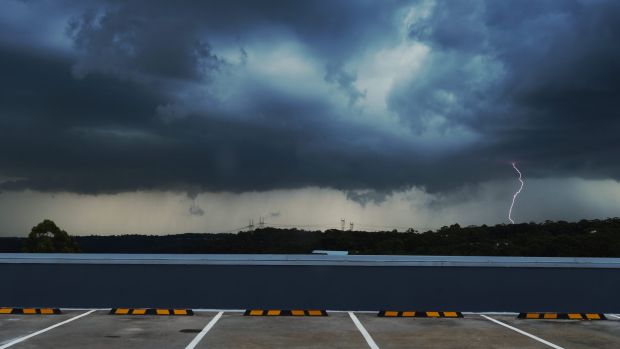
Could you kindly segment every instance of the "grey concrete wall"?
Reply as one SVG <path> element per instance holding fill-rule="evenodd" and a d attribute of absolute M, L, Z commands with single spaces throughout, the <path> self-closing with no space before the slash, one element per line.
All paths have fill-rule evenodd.
<path fill-rule="evenodd" d="M 0 306 L 93 307 L 174 307 L 235 309 L 258 308 L 282 309 L 311 308 L 335 310 L 377 310 L 390 309 L 476 311 L 506 311 L 609 312 L 620 313 L 620 268 L 520 267 L 398 266 L 283 265 L 207 265 L 143 264 L 16 263 L 0 263 Z"/>

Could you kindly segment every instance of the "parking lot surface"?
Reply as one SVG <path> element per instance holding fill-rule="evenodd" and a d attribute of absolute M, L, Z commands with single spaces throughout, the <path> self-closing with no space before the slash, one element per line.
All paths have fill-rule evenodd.
<path fill-rule="evenodd" d="M 234 314 L 224 315 L 204 339 L 198 347 L 202 349 L 243 348 L 363 348 L 368 346 L 347 313 L 333 313 L 326 317 L 271 317 L 267 316 L 251 317 Z"/>
<path fill-rule="evenodd" d="M 24 336 L 36 331 L 53 325 L 60 322 L 68 319 L 73 316 L 77 315 L 81 312 L 66 311 L 65 314 L 49 316 L 10 315 L 0 315 L 0 346 L 14 338 Z"/>
<path fill-rule="evenodd" d="M 537 320 L 518 320 L 513 317 L 507 316 L 496 316 L 495 318 L 513 326 L 517 327 L 532 334 L 543 338 L 562 347 L 574 349 L 601 348 L 620 348 L 620 322 L 615 316 L 608 316 L 610 321 L 581 321 L 561 320 L 557 321 Z"/>
<path fill-rule="evenodd" d="M 0 349 L 13 348 L 19 349 L 50 348 L 130 348 L 134 349 L 153 348 L 219 349 L 224 348 L 254 349 L 271 348 L 376 348 L 388 349 L 411 348 L 523 348 L 527 349 L 546 348 L 564 349 L 601 348 L 620 348 L 620 318 L 609 313 L 607 321 L 559 320 L 533 320 L 517 319 L 516 314 L 465 314 L 463 318 L 394 318 L 378 317 L 376 313 L 328 312 L 329 316 L 244 316 L 242 311 L 195 311 L 193 316 L 123 315 L 111 315 L 105 310 L 63 310 L 61 315 L 30 315 L 0 314 Z"/>
<path fill-rule="evenodd" d="M 422 348 L 443 348 L 447 349 L 478 348 L 517 348 L 530 349 L 545 348 L 545 345 L 505 328 L 477 315 L 471 315 L 461 319 L 435 318 L 386 318 L 374 316 L 370 314 L 360 314 L 358 316 L 379 347 L 387 349 Z"/>

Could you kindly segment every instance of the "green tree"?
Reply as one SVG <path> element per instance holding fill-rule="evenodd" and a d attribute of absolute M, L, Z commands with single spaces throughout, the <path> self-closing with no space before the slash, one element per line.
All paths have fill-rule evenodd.
<path fill-rule="evenodd" d="M 32 228 L 32 229 L 24 243 L 23 250 L 25 252 L 47 253 L 58 252 L 64 253 L 79 252 L 79 248 L 77 242 L 65 231 L 60 229 L 53 221 L 47 219 Z"/>

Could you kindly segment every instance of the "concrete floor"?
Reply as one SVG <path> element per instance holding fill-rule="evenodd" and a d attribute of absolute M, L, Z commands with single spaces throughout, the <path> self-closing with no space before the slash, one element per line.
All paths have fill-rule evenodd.
<path fill-rule="evenodd" d="M 229 348 L 247 349 L 272 348 L 297 348 L 301 349 L 320 348 L 340 348 L 344 349 L 363 348 L 368 346 L 347 313 L 333 313 L 326 317 L 248 317 L 237 314 L 224 315 L 209 333 L 205 337 L 198 348 L 220 349 Z"/>
<path fill-rule="evenodd" d="M 27 339 L 9 347 L 18 349 L 35 348 L 133 348 L 185 348 L 214 317 L 216 312 L 198 312 L 193 316 L 128 316 L 108 315 L 108 311 L 98 311 Z M 195 348 L 220 349 L 224 348 L 245 349 L 290 348 L 371 348 L 351 319 L 348 313 L 331 312 L 328 317 L 245 317 L 239 312 L 226 312 L 215 324 Z M 381 349 L 414 348 L 516 348 L 533 349 L 551 347 L 536 340 L 490 321 L 477 314 L 467 314 L 461 319 L 381 318 L 369 313 L 355 313 L 361 324 Z M 493 318 L 565 349 L 598 348 L 620 348 L 620 319 L 609 316 L 609 321 L 529 320 L 518 320 L 515 315 L 489 315 Z M 62 315 L 0 315 L 0 348 L 16 338 L 41 330 L 85 312 L 66 309 Z"/>
<path fill-rule="evenodd" d="M 553 343 L 562 347 L 574 349 L 605 348 L 620 348 L 620 321 L 616 318 L 609 316 L 609 321 L 582 321 L 558 320 L 554 321 L 538 320 L 520 320 L 507 316 L 495 316 L 495 318 Z"/>
<path fill-rule="evenodd" d="M 210 313 L 198 313 L 193 316 L 132 316 L 108 315 L 108 311 L 98 311 L 92 314 L 29 339 L 14 346 L 16 348 L 96 348 L 183 348 L 199 333 L 214 315 Z M 0 317 L 0 330 L 5 320 Z M 46 320 L 44 316 L 32 317 Z M 47 324 L 39 326 L 37 330 L 47 326 Z"/>
<path fill-rule="evenodd" d="M 79 314 L 81 312 L 66 311 L 65 314 L 40 316 L 34 315 L 10 315 L 0 314 L 0 346 L 14 338 L 23 336 L 28 334 L 50 326 Z"/>
<path fill-rule="evenodd" d="M 546 348 L 546 346 L 527 337 L 498 325 L 477 315 L 470 315 L 465 318 L 459 319 L 442 318 L 438 319 L 428 318 L 388 318 L 380 317 L 370 314 L 357 314 L 360 320 L 380 348 L 390 349 L 423 348 L 465 349 L 472 348 L 514 348 L 531 349 Z"/>

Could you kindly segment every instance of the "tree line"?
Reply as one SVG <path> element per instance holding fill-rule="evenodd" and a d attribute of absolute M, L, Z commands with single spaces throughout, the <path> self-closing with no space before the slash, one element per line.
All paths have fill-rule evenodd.
<path fill-rule="evenodd" d="M 599 257 L 620 257 L 620 218 L 611 218 L 604 220 L 582 220 L 578 222 L 559 221 L 555 222 L 472 226 L 462 227 L 456 224 L 432 231 L 418 232 L 412 229 L 405 232 L 389 231 L 377 232 L 329 230 L 323 231 L 312 231 L 293 229 L 264 228 L 236 233 L 207 234 L 197 233 L 166 235 L 154 235 L 70 236 L 48 219 L 34 227 L 27 238 L 0 238 L 0 252 L 69 252 L 102 253 L 271 253 L 305 254 L 317 250 L 345 250 L 352 254 L 464 255 L 509 256 L 548 256 Z"/>

